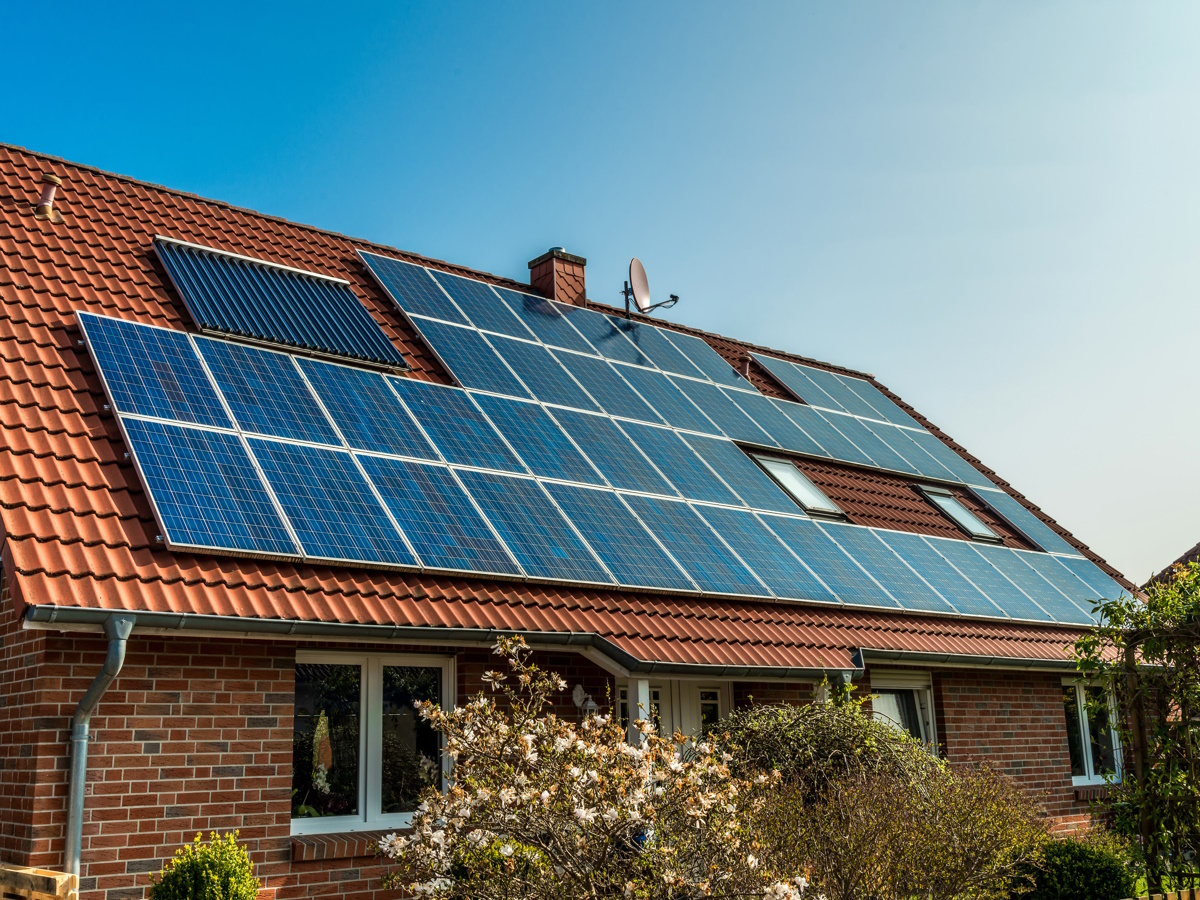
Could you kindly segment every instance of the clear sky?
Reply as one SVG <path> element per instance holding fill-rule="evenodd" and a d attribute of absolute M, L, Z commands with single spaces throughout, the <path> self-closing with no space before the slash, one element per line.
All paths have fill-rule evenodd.
<path fill-rule="evenodd" d="M 8 4 L 0 140 L 523 280 L 527 261 L 554 244 L 587 257 L 590 297 L 615 302 L 630 255 L 645 260 L 653 293 L 684 297 L 670 316 L 712 330 L 872 372 L 1132 578 L 1140 581 L 1200 540 L 1200 353 L 1200 6 L 1180 4 L 1030 3 L 349 3 L 56 5 L 52 16 L 35 4 Z"/>

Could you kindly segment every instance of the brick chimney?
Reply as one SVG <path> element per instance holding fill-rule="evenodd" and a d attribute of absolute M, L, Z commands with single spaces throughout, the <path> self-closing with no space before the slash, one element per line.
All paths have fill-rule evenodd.
<path fill-rule="evenodd" d="M 586 306 L 585 269 L 587 259 L 567 253 L 562 247 L 554 247 L 544 254 L 529 262 L 531 286 L 542 295 L 554 300 L 579 306 Z"/>

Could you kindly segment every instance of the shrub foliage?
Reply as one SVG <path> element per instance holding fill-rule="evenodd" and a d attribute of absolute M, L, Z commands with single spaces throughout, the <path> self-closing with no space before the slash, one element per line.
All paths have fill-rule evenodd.
<path fill-rule="evenodd" d="M 156 877 L 151 876 L 150 900 L 255 900 L 261 883 L 253 874 L 253 865 L 245 848 L 237 842 L 238 831 L 221 836 L 213 831 L 207 843 L 202 842 L 201 834 L 197 834 L 193 843 L 177 850 L 171 862 Z"/>
<path fill-rule="evenodd" d="M 1119 843 L 1098 832 L 1083 838 L 1065 838 L 1047 841 L 1042 850 L 1044 859 L 1039 867 L 1027 866 L 1024 873 L 1032 887 L 1028 892 L 1018 895 L 1025 900 L 1121 900 L 1135 895 L 1135 880 L 1128 863 L 1128 857 Z"/>

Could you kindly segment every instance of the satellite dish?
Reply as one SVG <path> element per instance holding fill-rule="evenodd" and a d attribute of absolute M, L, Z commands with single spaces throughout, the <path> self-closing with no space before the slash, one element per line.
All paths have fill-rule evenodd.
<path fill-rule="evenodd" d="M 650 295 L 647 276 L 643 265 L 637 257 L 631 259 L 629 266 L 629 283 L 634 302 L 640 312 L 647 313 L 651 307 Z"/>
<path fill-rule="evenodd" d="M 639 313 L 646 315 L 654 310 L 662 307 L 669 308 L 675 305 L 679 299 L 678 295 L 671 294 L 668 300 L 657 303 L 651 302 L 647 276 L 643 265 L 637 257 L 631 259 L 629 266 L 629 279 L 625 284 L 623 292 L 627 319 L 631 311 L 630 306 L 631 300 Z"/>

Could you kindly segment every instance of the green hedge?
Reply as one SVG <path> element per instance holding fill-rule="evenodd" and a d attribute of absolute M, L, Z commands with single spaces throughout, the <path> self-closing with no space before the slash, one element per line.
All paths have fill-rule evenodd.
<path fill-rule="evenodd" d="M 1045 858 L 1038 868 L 1027 873 L 1031 878 L 1034 886 L 1031 892 L 1018 895 L 1026 900 L 1120 900 L 1134 896 L 1135 880 L 1127 857 L 1115 843 L 1097 838 L 1072 839 L 1066 838 L 1047 842 L 1043 849 Z"/>
<path fill-rule="evenodd" d="M 198 832 L 193 844 L 185 846 L 176 851 L 174 858 L 157 878 L 153 877 L 148 900 L 255 900 L 261 882 L 253 875 L 253 865 L 245 848 L 238 843 L 236 831 L 221 837 L 212 832 L 208 843 L 203 843 Z"/>

